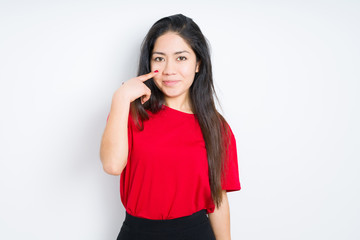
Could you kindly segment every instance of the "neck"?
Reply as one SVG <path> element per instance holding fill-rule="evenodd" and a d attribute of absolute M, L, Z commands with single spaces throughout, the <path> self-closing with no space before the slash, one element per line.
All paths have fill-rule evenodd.
<path fill-rule="evenodd" d="M 178 98 L 166 98 L 165 96 L 165 105 L 171 108 L 181 111 L 191 113 L 193 113 L 192 109 L 192 105 L 189 97 L 187 96 L 188 97 Z"/>

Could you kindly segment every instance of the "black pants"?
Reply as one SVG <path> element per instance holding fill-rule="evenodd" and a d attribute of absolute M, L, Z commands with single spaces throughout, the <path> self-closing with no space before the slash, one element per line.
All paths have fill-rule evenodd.
<path fill-rule="evenodd" d="M 205 209 L 188 216 L 166 220 L 154 220 L 136 217 L 131 215 L 126 211 L 126 216 L 117 239 L 118 240 L 216 240 L 215 236 L 206 213 Z"/>

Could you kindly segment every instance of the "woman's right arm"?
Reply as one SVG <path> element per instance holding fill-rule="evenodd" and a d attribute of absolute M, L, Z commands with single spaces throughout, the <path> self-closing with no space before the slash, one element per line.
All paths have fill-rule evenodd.
<path fill-rule="evenodd" d="M 142 103 L 146 102 L 150 97 L 151 91 L 143 82 L 153 77 L 157 73 L 152 72 L 126 81 L 113 95 L 109 117 L 102 137 L 100 149 L 100 158 L 105 172 L 112 175 L 120 175 L 127 164 L 128 152 L 128 120 L 130 107 L 130 103 L 141 96 Z"/>
<path fill-rule="evenodd" d="M 120 175 L 122 171 L 126 165 L 128 154 L 128 120 L 130 105 L 130 101 L 125 98 L 125 96 L 118 91 L 116 91 L 113 96 L 110 113 L 103 135 L 101 143 L 100 152 L 100 158 L 105 172 L 112 175 Z"/>

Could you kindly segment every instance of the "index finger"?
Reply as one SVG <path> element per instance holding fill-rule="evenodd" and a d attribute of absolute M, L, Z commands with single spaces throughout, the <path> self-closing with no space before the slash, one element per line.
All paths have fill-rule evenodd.
<path fill-rule="evenodd" d="M 158 73 L 158 70 L 154 70 L 156 71 L 152 72 L 142 75 L 138 76 L 137 78 L 143 82 L 151 78 Z"/>

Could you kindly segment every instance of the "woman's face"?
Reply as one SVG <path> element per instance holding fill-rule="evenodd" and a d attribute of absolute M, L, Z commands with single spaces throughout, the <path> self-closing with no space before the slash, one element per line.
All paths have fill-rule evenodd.
<path fill-rule="evenodd" d="M 167 32 L 156 39 L 150 62 L 152 72 L 153 71 L 158 70 L 159 72 L 153 79 L 158 88 L 163 92 L 166 98 L 180 98 L 184 97 L 184 99 L 188 98 L 188 91 L 194 80 L 195 74 L 199 69 L 199 63 L 196 62 L 196 55 L 189 45 L 184 40 L 184 39 L 174 32 Z"/>

